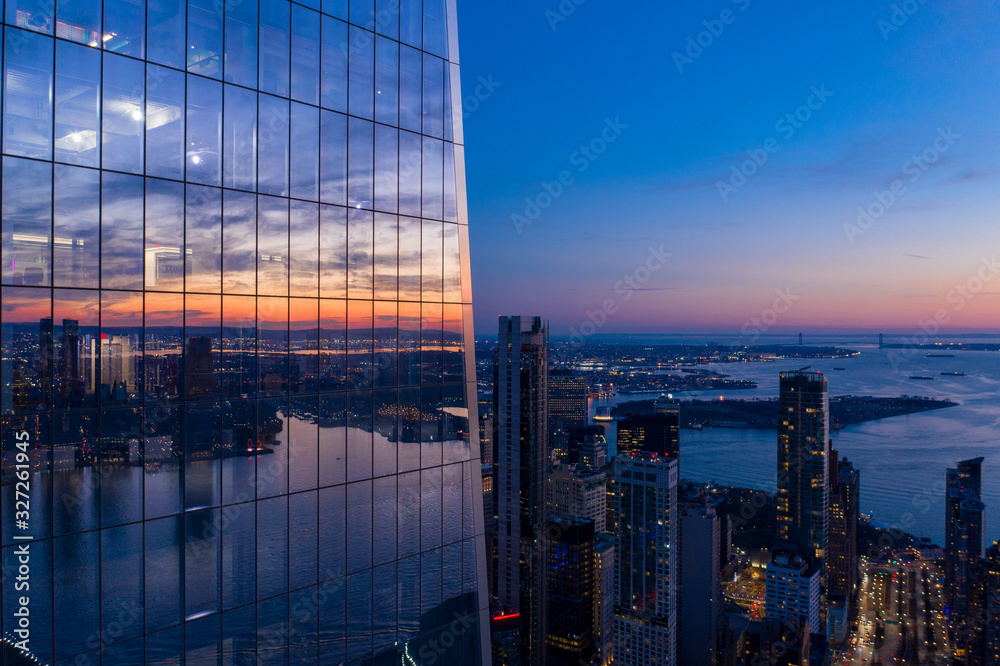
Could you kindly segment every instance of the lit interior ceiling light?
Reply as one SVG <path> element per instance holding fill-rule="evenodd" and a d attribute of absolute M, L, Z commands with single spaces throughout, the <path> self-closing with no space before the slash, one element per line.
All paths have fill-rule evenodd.
<path fill-rule="evenodd" d="M 194 164 L 198 164 L 202 161 L 199 155 L 193 155 L 191 159 Z"/>
<path fill-rule="evenodd" d="M 132 119 L 137 121 L 141 121 L 143 116 L 142 111 L 138 109 L 133 109 L 135 110 L 132 110 L 130 116 L 131 114 Z"/>

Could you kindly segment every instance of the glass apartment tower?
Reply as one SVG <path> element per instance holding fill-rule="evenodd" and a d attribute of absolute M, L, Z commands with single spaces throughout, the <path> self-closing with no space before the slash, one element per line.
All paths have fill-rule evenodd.
<path fill-rule="evenodd" d="M 475 405 L 467 229 L 454 0 L 6 0 L 3 16 L 2 163 L 2 528 L 4 649 L 14 658 L 21 601 L 15 573 L 30 548 L 30 641 L 22 644 L 42 664 L 345 664 L 482 663 L 488 608 Z"/>

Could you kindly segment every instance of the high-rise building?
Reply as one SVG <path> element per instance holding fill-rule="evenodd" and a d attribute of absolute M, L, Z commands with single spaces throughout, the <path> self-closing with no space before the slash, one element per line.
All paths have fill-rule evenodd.
<path fill-rule="evenodd" d="M 569 426 L 568 431 L 568 443 L 566 453 L 566 461 L 571 464 L 589 467 L 593 469 L 600 469 L 605 466 L 607 458 L 607 445 L 603 426 L 597 425 L 586 425 L 584 426 Z"/>
<path fill-rule="evenodd" d="M 824 630 L 820 625 L 820 571 L 811 566 L 807 560 L 796 553 L 794 549 L 778 546 L 773 550 L 772 561 L 766 566 L 765 589 L 765 614 L 767 618 L 784 622 L 789 621 L 807 622 L 810 633 L 822 634 Z"/>
<path fill-rule="evenodd" d="M 650 414 L 632 414 L 617 420 L 617 454 L 645 451 L 678 459 L 680 450 L 679 427 L 679 404 L 662 395 L 654 404 L 654 412 Z"/>
<path fill-rule="evenodd" d="M 580 376 L 574 376 L 571 370 L 552 370 L 549 375 L 548 394 L 549 424 L 549 444 L 551 449 L 556 450 L 563 449 L 566 443 L 569 427 L 585 425 L 587 420 L 587 378 Z"/>
<path fill-rule="evenodd" d="M 777 459 L 777 521 L 779 542 L 793 546 L 824 576 L 828 551 L 829 490 L 829 407 L 826 377 L 819 372 L 781 372 L 779 383 L 778 450 Z"/>
<path fill-rule="evenodd" d="M 973 572 L 969 595 L 969 613 L 966 625 L 968 634 L 966 662 L 973 666 L 1000 666 L 1000 545 L 994 543 L 988 550 L 986 556 L 978 560 L 973 566 Z"/>
<path fill-rule="evenodd" d="M 837 451 L 830 449 L 830 509 L 828 538 L 829 542 L 828 573 L 828 593 L 842 595 L 849 600 L 854 592 L 854 586 L 858 579 L 857 533 L 859 514 L 859 490 L 860 473 L 847 458 L 838 461 Z"/>
<path fill-rule="evenodd" d="M 962 618 L 967 611 L 971 568 L 982 554 L 983 546 L 983 514 L 986 506 L 981 502 L 982 466 L 984 458 L 980 457 L 959 462 L 956 468 L 947 469 L 946 478 L 945 579 L 947 596 L 953 613 Z"/>
<path fill-rule="evenodd" d="M 680 576 L 678 626 L 679 664 L 695 666 L 715 666 L 717 653 L 718 625 L 723 606 L 722 592 L 720 584 L 720 524 L 714 508 L 698 503 L 682 503 L 679 508 L 680 534 Z"/>
<path fill-rule="evenodd" d="M 618 526 L 615 571 L 615 663 L 627 666 L 641 666 L 654 663 L 677 664 L 677 625 L 679 576 L 679 532 L 677 504 L 678 463 L 676 459 L 653 453 L 635 453 L 616 456 L 614 466 L 618 497 Z"/>
<path fill-rule="evenodd" d="M 548 330 L 539 317 L 505 316 L 499 318 L 499 333 L 494 365 L 494 436 L 496 475 L 495 492 L 497 507 L 497 559 L 493 592 L 497 615 L 518 614 L 520 630 L 521 665 L 534 666 L 544 663 L 546 627 L 545 614 L 545 533 L 546 525 L 545 476 L 548 462 L 547 431 L 547 412 Z"/>
<path fill-rule="evenodd" d="M 607 477 L 604 471 L 567 465 L 554 467 L 547 475 L 546 484 L 546 498 L 549 514 L 557 516 L 591 520 L 594 524 L 595 533 L 606 533 L 606 491 Z"/>
<path fill-rule="evenodd" d="M 595 536 L 593 522 L 589 520 L 551 516 L 548 521 L 546 545 L 546 585 L 547 621 L 545 666 L 577 666 L 591 663 L 596 651 L 594 641 L 595 563 Z"/>
<path fill-rule="evenodd" d="M 372 664 L 415 660 L 481 664 L 489 653 L 475 395 L 463 137 L 454 0 L 363 2 L 69 0 L 65 2 L 7 0 L 3 14 L 0 311 L 0 404 L 4 452 L 23 451 L 30 462 L 31 515 L 26 527 L 15 526 L 4 481 L 4 571 L 16 565 L 12 538 L 31 535 L 30 648 L 39 664 L 233 663 Z"/>
<path fill-rule="evenodd" d="M 597 658 L 596 662 L 602 666 L 610 666 L 613 660 L 614 648 L 613 636 L 614 628 L 614 612 L 615 538 L 607 534 L 597 534 L 595 538 L 595 562 L 594 641 Z"/>

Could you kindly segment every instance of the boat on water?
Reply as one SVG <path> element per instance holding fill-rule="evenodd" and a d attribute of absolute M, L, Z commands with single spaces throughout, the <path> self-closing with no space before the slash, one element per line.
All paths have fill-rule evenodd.
<path fill-rule="evenodd" d="M 846 368 L 838 367 L 836 367 L 832 369 L 836 371 L 842 371 L 846 370 Z"/>
<path fill-rule="evenodd" d="M 962 377 L 966 376 L 964 372 L 942 372 L 939 374 L 946 376 L 958 376 Z"/>
<path fill-rule="evenodd" d="M 931 376 L 911 376 L 908 378 L 916 380 L 928 380 L 932 381 L 936 379 L 935 378 Z"/>
<path fill-rule="evenodd" d="M 926 356 L 928 358 L 954 358 L 954 354 L 931 353 L 927 353 Z"/>

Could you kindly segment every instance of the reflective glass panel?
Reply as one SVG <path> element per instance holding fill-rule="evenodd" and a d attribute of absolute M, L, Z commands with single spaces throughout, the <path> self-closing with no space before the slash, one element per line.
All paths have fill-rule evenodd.
<path fill-rule="evenodd" d="M 100 64 L 100 53 L 88 47 L 57 41 L 56 53 L 55 112 L 55 159 L 62 162 L 95 167 L 99 165 L 98 139 L 99 126 Z"/>

